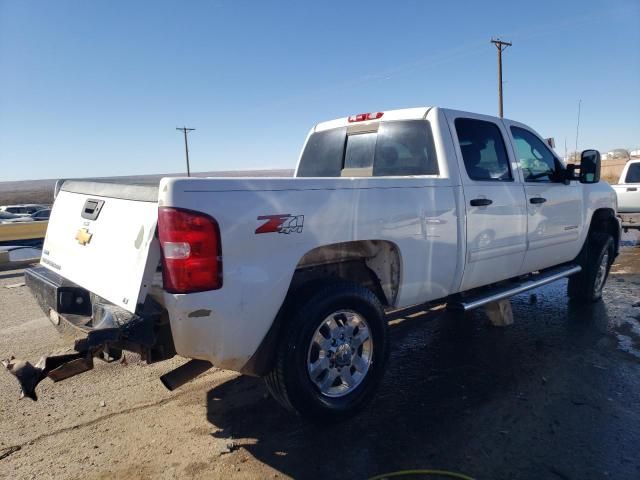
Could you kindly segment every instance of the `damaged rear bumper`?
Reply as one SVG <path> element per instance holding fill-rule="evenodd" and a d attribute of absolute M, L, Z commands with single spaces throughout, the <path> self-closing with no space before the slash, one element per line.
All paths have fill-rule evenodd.
<path fill-rule="evenodd" d="M 37 400 L 35 389 L 40 381 L 47 377 L 59 381 L 89 370 L 93 367 L 94 357 L 107 361 L 112 361 L 120 358 L 123 350 L 139 353 L 148 364 L 174 357 L 175 351 L 166 310 L 149 296 L 135 314 L 109 303 L 65 279 L 54 272 L 43 267 L 36 267 L 25 270 L 25 282 L 52 323 L 63 333 L 72 333 L 75 338 L 73 353 L 43 357 L 35 364 L 11 358 L 2 362 L 20 383 L 22 395 Z"/>
<path fill-rule="evenodd" d="M 619 212 L 618 215 L 622 224 L 622 228 L 626 230 L 631 229 L 640 229 L 640 213 L 623 213 Z"/>

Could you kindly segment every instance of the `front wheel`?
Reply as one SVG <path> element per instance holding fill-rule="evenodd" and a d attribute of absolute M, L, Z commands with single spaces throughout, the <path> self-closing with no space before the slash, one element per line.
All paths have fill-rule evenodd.
<path fill-rule="evenodd" d="M 609 271 L 614 259 L 614 242 L 611 235 L 601 232 L 593 232 L 589 236 L 581 256 L 580 264 L 582 268 L 581 272 L 569 278 L 568 289 L 568 295 L 572 299 L 590 302 L 595 302 L 601 299 L 604 286 L 608 277 Z"/>
<path fill-rule="evenodd" d="M 337 280 L 323 285 L 305 299 L 300 300 L 289 312 L 290 316 L 284 328 L 274 368 L 266 377 L 267 387 L 274 398 L 285 407 L 305 417 L 322 421 L 336 421 L 357 413 L 371 400 L 383 376 L 385 364 L 388 356 L 388 339 L 386 318 L 382 306 L 377 298 L 370 290 L 353 283 Z"/>

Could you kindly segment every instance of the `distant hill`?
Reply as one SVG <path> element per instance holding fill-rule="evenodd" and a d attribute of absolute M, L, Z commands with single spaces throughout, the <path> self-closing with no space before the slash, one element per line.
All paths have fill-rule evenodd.
<path fill-rule="evenodd" d="M 44 180 L 28 180 L 22 181 L 0 182 L 0 205 L 27 203 L 36 203 L 49 204 L 53 202 L 53 192 L 57 179 L 46 179 Z M 206 172 L 192 173 L 194 177 L 291 177 L 294 171 L 289 169 L 274 169 L 272 170 L 249 170 Z M 164 177 L 178 177 L 185 176 L 184 173 L 175 173 L 171 174 L 157 174 L 133 176 L 100 177 L 86 178 L 82 180 L 96 180 L 110 182 L 138 184 L 157 184 Z"/>

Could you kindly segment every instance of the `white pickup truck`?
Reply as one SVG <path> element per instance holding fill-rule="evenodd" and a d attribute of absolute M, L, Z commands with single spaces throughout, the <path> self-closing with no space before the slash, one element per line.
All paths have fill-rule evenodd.
<path fill-rule="evenodd" d="M 429 302 L 446 303 L 451 310 L 465 311 L 565 277 L 569 277 L 568 296 L 586 302 L 598 301 L 619 244 L 620 228 L 613 189 L 599 179 L 599 152 L 583 151 L 580 165 L 565 167 L 541 137 L 526 125 L 506 119 L 433 107 L 360 114 L 318 124 L 310 131 L 293 178 L 163 178 L 158 187 L 77 181 L 65 181 L 57 193 L 39 266 L 26 271 L 26 281 L 52 322 L 61 328 L 70 326 L 82 333 L 72 354 L 42 358 L 37 365 L 13 359 L 4 363 L 19 378 L 24 395 L 35 398 L 35 385 L 46 376 L 56 381 L 92 368 L 94 358 L 117 359 L 123 349 L 137 351 L 150 363 L 177 355 L 194 359 L 162 378 L 172 389 L 212 366 L 264 377 L 271 393 L 283 406 L 306 417 L 331 421 L 358 412 L 372 396 L 382 377 L 389 350 L 387 313 Z"/>
<path fill-rule="evenodd" d="M 640 160 L 632 160 L 627 162 L 621 174 L 618 184 L 612 186 L 617 195 L 618 209 L 618 213 L 625 231 L 629 229 L 640 229 Z"/>

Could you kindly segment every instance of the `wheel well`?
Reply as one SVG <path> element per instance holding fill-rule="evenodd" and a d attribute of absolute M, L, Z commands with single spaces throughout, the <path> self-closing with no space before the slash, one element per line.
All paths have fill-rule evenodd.
<path fill-rule="evenodd" d="M 314 293 L 316 286 L 325 283 L 328 279 L 337 278 L 353 282 L 371 290 L 385 307 L 395 304 L 399 290 L 401 269 L 400 255 L 397 246 L 391 242 L 378 240 L 368 240 L 338 243 L 319 247 L 308 252 L 298 262 L 286 297 L 270 329 L 258 349 L 242 369 L 242 373 L 260 376 L 265 375 L 272 366 L 281 331 L 289 316 L 289 310 L 305 297 Z"/>
<path fill-rule="evenodd" d="M 615 250 L 615 255 L 617 255 L 619 250 L 620 236 L 620 229 L 618 220 L 616 219 L 615 212 L 611 209 L 607 208 L 603 208 L 595 211 L 592 217 L 589 229 L 589 233 L 596 231 L 606 233 L 612 236 L 614 240 Z"/>
<path fill-rule="evenodd" d="M 383 305 L 387 306 L 394 305 L 398 295 L 400 280 L 400 258 L 397 246 L 391 242 L 375 240 L 345 242 L 319 247 L 310 251 L 301 258 L 297 266 L 290 287 L 290 291 L 295 290 L 312 281 L 336 277 L 356 283 L 369 289 L 375 293 Z"/>

